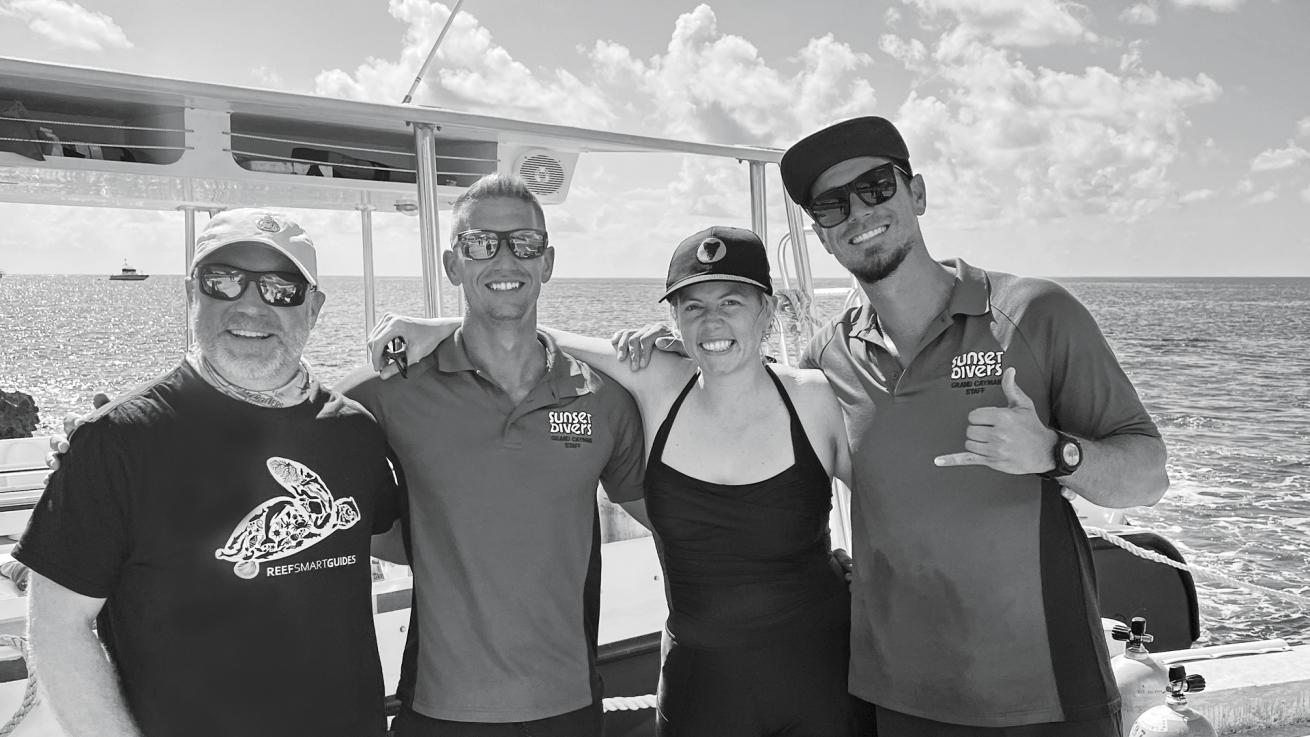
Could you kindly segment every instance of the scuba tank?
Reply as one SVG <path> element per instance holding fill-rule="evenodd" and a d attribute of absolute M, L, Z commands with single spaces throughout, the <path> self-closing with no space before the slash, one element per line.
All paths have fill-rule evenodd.
<path fill-rule="evenodd" d="M 1121 696 L 1121 723 L 1125 729 L 1130 728 L 1142 714 L 1159 703 L 1160 695 L 1170 686 L 1167 670 L 1147 651 L 1145 645 L 1153 641 L 1153 637 L 1146 633 L 1146 623 L 1143 617 L 1133 617 L 1129 627 L 1119 624 L 1113 628 L 1111 635 L 1115 640 L 1126 642 L 1124 653 L 1111 659 L 1112 670 Z"/>
<path fill-rule="evenodd" d="M 1216 737 L 1216 731 L 1205 718 L 1188 707 L 1185 694 L 1199 692 L 1205 689 L 1205 679 L 1199 675 L 1187 675 L 1183 666 L 1170 666 L 1169 671 L 1169 683 L 1165 691 L 1167 695 L 1164 704 L 1148 709 L 1133 725 L 1128 737 Z"/>

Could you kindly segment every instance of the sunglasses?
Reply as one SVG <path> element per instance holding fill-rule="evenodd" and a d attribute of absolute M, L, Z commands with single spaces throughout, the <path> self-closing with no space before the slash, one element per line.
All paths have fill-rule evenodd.
<path fill-rule="evenodd" d="M 223 264 L 203 264 L 193 274 L 203 295 L 222 301 L 234 301 L 239 300 L 251 282 L 256 283 L 261 300 L 272 307 L 292 307 L 302 305 L 308 293 L 315 289 L 300 275 L 295 273 L 270 271 L 263 272 L 251 271 Z"/>
<path fill-rule="evenodd" d="M 850 215 L 850 194 L 854 194 L 866 205 L 873 206 L 886 202 L 895 196 L 898 186 L 896 172 L 900 171 L 909 179 L 911 175 L 895 163 L 886 163 L 870 169 L 844 185 L 824 191 L 812 198 L 805 209 L 819 226 L 825 228 L 833 228 L 845 221 Z"/>
<path fill-rule="evenodd" d="M 479 229 L 465 230 L 455 236 L 455 246 L 460 249 L 467 258 L 474 260 L 489 260 L 495 258 L 503 242 L 507 243 L 514 256 L 520 259 L 534 259 L 543 255 L 548 245 L 548 237 L 545 231 L 533 229 L 520 229 L 508 231 L 498 231 Z"/>

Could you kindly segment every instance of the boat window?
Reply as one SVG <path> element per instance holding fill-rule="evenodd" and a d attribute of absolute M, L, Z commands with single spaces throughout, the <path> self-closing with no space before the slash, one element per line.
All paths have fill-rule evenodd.
<path fill-rule="evenodd" d="M 0 85 L 0 124 L 6 132 L 0 146 L 0 151 L 12 151 L 36 159 L 44 158 L 85 159 L 154 164 L 172 164 L 186 151 L 184 107 L 66 94 L 54 94 L 38 90 L 11 88 Z"/>
<path fill-rule="evenodd" d="M 247 170 L 267 173 L 409 183 L 416 181 L 413 133 L 409 129 L 391 130 L 316 123 L 256 115 L 232 113 L 229 151 L 238 165 Z M 436 177 L 441 186 L 467 187 L 479 178 L 497 170 L 497 144 L 493 141 L 439 137 L 437 143 Z"/>

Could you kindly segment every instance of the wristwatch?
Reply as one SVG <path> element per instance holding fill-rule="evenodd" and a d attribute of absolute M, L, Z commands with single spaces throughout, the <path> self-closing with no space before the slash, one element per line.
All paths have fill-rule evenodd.
<path fill-rule="evenodd" d="M 1081 464 L 1083 457 L 1081 444 L 1078 439 L 1059 430 L 1054 430 L 1057 437 L 1052 449 L 1054 467 L 1050 470 L 1040 474 L 1041 478 L 1056 479 L 1073 474 Z"/>

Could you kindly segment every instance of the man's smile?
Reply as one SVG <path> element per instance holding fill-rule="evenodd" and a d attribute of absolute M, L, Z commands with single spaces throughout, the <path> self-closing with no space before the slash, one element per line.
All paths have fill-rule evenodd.
<path fill-rule="evenodd" d="M 888 225 L 883 225 L 868 231 L 863 232 L 848 240 L 853 245 L 860 245 L 880 235 L 888 230 Z"/>
<path fill-rule="evenodd" d="M 248 330 L 240 329 L 229 329 L 225 332 L 235 337 L 242 339 L 256 339 L 261 340 L 271 337 L 271 333 Z"/>

